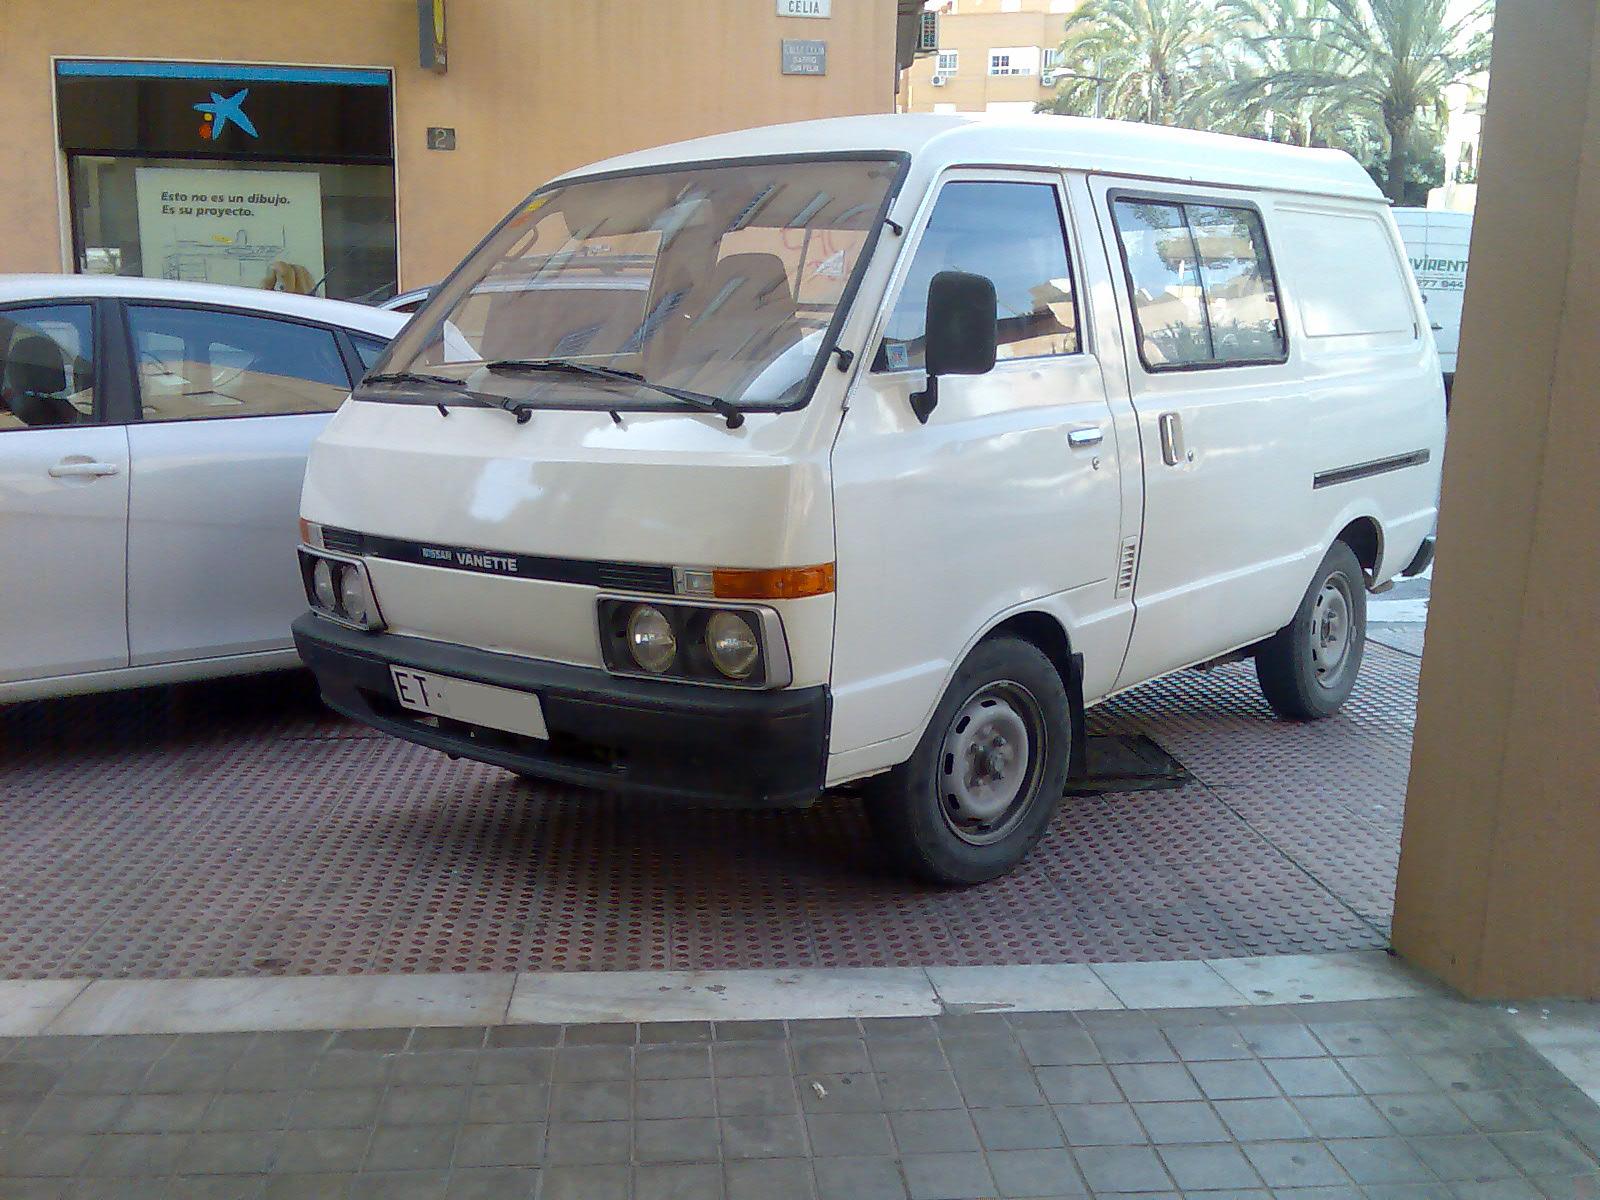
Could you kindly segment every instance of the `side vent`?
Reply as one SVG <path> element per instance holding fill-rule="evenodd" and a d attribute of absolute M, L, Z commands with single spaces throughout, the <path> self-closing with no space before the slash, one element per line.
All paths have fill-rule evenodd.
<path fill-rule="evenodd" d="M 1131 592 L 1135 581 L 1138 552 L 1138 537 L 1125 538 L 1122 544 L 1115 592 L 1115 596 L 1123 596 Z"/>

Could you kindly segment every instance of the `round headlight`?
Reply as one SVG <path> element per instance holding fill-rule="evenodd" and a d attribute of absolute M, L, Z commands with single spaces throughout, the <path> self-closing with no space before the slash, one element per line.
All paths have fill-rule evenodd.
<path fill-rule="evenodd" d="M 705 639 L 707 651 L 712 662 L 721 673 L 731 679 L 740 680 L 749 677 L 759 660 L 760 644 L 755 631 L 744 617 L 732 612 L 719 611 L 712 615 L 707 624 Z"/>
<path fill-rule="evenodd" d="M 354 623 L 365 625 L 369 623 L 371 615 L 371 600 L 361 571 L 353 567 L 346 567 L 340 572 L 339 581 L 340 606 L 344 616 Z"/>
<path fill-rule="evenodd" d="M 313 589 L 318 605 L 329 612 L 338 612 L 338 591 L 335 584 L 332 565 L 328 560 L 318 558 L 314 564 L 312 574 Z"/>
<path fill-rule="evenodd" d="M 660 610 L 647 605 L 636 607 L 630 616 L 627 625 L 627 643 L 634 661 L 644 670 L 657 674 L 665 672 L 672 666 L 677 654 L 676 636 L 670 623 Z"/>

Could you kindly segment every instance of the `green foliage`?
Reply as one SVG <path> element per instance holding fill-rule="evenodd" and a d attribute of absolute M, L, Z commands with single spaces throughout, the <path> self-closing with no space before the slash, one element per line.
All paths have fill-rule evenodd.
<path fill-rule="evenodd" d="M 1456 0 L 1088 0 L 1067 22 L 1059 63 L 1065 79 L 1040 110 L 1168 124 L 1346 150 L 1363 162 L 1397 203 L 1440 177 L 1439 151 L 1446 112 L 1445 88 L 1487 68 L 1492 0 L 1481 0 L 1464 7 Z"/>

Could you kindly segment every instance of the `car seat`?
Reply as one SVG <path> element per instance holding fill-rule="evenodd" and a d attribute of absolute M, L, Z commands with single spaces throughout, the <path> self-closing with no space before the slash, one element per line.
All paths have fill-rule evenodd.
<path fill-rule="evenodd" d="M 0 397 L 11 411 L 27 426 L 56 426 L 79 423 L 84 417 L 63 394 L 68 388 L 66 355 L 52 338 L 38 332 L 22 331 L 13 341 L 0 376 Z"/>

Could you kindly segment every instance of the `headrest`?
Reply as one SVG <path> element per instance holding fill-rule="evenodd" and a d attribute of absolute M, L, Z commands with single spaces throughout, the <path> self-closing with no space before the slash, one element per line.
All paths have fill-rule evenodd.
<path fill-rule="evenodd" d="M 65 392 L 67 385 L 67 367 L 65 354 L 59 345 L 47 335 L 25 330 L 16 337 L 6 358 L 4 373 L 5 382 L 14 391 L 36 395 L 51 395 Z"/>

